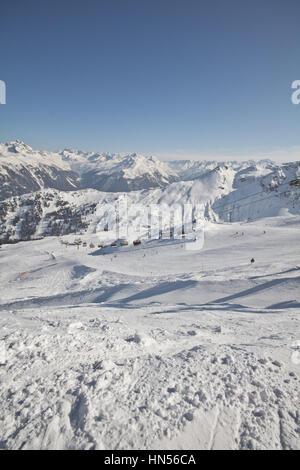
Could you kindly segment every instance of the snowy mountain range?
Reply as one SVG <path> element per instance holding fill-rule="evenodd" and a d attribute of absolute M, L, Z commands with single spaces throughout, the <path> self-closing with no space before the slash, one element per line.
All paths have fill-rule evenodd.
<path fill-rule="evenodd" d="M 217 168 L 229 168 L 236 173 L 255 167 L 262 175 L 277 168 L 276 164 L 270 160 L 238 162 L 196 161 L 188 160 L 163 162 L 154 156 L 149 157 L 134 153 L 128 154 L 87 152 L 66 149 L 62 151 L 54 152 L 35 150 L 21 141 L 17 141 L 0 144 L 0 200 L 44 189 L 55 189 L 65 191 L 70 191 L 89 188 L 107 192 L 127 192 L 145 189 L 162 188 L 171 183 L 178 181 L 190 181 L 198 179 Z"/>
<path fill-rule="evenodd" d="M 1 190 L 4 201 L 0 202 L 0 239 L 4 241 L 25 240 L 52 235 L 61 235 L 87 231 L 91 234 L 97 234 L 106 239 L 113 239 L 113 233 L 105 232 L 107 221 L 101 209 L 108 203 L 115 205 L 125 198 L 129 206 L 137 204 L 144 208 L 158 205 L 163 208 L 187 204 L 200 207 L 198 217 L 209 221 L 220 222 L 251 221 L 260 218 L 291 214 L 300 214 L 300 199 L 299 184 L 294 185 L 289 183 L 300 180 L 300 162 L 279 165 L 270 161 L 252 162 L 172 162 L 168 165 L 159 161 L 154 157 L 146 157 L 138 155 L 100 154 L 66 150 L 56 153 L 36 152 L 21 142 L 8 143 L 1 146 Z M 142 226 L 147 233 L 144 210 L 139 213 L 131 213 L 128 220 L 129 227 Z M 166 231 L 171 221 L 166 216 L 165 227 Z M 182 222 L 175 220 L 180 231 Z"/>
<path fill-rule="evenodd" d="M 80 188 L 80 178 L 75 172 L 71 170 L 70 166 L 64 163 L 61 157 L 57 154 L 44 151 L 36 151 L 22 142 L 18 141 L 0 144 L 0 201 L 13 196 L 20 195 L 46 188 L 51 188 L 68 191 Z"/>
<path fill-rule="evenodd" d="M 162 187 L 178 179 L 177 173 L 155 157 L 148 157 L 136 154 L 87 153 L 74 150 L 65 150 L 57 152 L 38 151 L 19 141 L 0 144 L 0 201 L 12 196 L 26 194 L 38 190 L 50 188 L 66 191 L 89 188 L 110 192 L 125 191 Z"/>

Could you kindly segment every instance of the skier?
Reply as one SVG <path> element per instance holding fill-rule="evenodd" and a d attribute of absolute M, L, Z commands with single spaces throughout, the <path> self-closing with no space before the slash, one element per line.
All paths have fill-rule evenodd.
<path fill-rule="evenodd" d="M 255 261 L 254 258 L 252 258 L 251 261 L 252 265 Z"/>

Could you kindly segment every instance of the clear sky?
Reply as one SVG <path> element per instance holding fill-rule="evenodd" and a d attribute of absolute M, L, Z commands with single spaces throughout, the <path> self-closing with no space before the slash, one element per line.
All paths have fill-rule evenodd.
<path fill-rule="evenodd" d="M 73 0 L 1 0 L 0 9 L 1 79 L 7 84 L 7 105 L 0 105 L 0 141 L 20 139 L 32 146 L 52 150 L 68 147 L 104 151 L 129 151 L 157 155 L 166 159 L 176 158 L 273 157 L 284 160 L 300 159 L 300 107 L 291 103 L 291 82 L 300 79 L 300 0 L 294 0 Z"/>

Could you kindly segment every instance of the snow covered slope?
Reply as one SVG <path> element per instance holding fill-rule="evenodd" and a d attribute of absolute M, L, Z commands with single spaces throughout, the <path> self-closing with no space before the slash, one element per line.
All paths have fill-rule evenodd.
<path fill-rule="evenodd" d="M 57 237 L 0 247 L 0 384 L 0 449 L 300 449 L 299 387 L 300 369 L 300 258 L 299 254 L 300 216 L 290 216 L 264 219 L 247 224 L 206 224 L 204 249 L 196 252 L 185 250 L 185 242 L 163 240 L 136 247 L 116 248 L 114 253 L 81 247 L 61 245 Z M 255 264 L 249 263 L 254 255 Z"/>
<path fill-rule="evenodd" d="M 254 164 L 249 167 L 243 168 L 236 172 L 234 178 L 231 190 L 225 195 L 212 203 L 212 210 L 218 214 L 219 220 L 232 222 L 233 221 L 252 220 L 264 217 L 271 217 L 280 215 L 285 213 L 300 214 L 300 162 L 293 162 L 277 166 L 273 164 Z M 293 181 L 298 181 L 297 185 L 290 185 Z"/>

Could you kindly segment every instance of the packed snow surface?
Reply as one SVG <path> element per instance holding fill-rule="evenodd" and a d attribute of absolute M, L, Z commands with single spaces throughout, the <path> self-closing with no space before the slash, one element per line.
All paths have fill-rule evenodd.
<path fill-rule="evenodd" d="M 287 215 L 248 223 L 206 224 L 204 249 L 196 251 L 186 249 L 190 240 L 153 240 L 136 247 L 131 246 L 103 249 L 62 245 L 57 237 L 2 246 L 0 250 L 1 297 L 0 302 L 0 447 L 6 449 L 300 449 L 299 379 L 300 373 L 300 255 L 299 251 L 300 219 L 299 215 Z M 73 241 L 74 234 L 63 238 Z"/>

